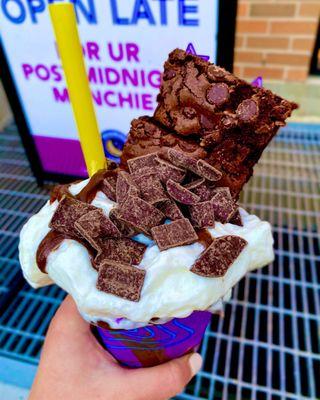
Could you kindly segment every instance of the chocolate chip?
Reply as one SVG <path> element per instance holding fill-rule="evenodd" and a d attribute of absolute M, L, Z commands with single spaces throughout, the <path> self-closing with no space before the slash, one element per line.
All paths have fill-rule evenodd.
<path fill-rule="evenodd" d="M 222 177 L 222 173 L 218 170 L 212 166 L 207 162 L 201 159 L 197 161 L 198 173 L 198 174 L 204 178 L 210 181 L 217 181 L 221 179 Z"/>
<path fill-rule="evenodd" d="M 171 79 L 175 77 L 176 75 L 175 71 L 173 70 L 165 70 L 164 74 L 163 75 L 163 80 L 166 81 Z"/>
<path fill-rule="evenodd" d="M 128 224 L 132 226 L 139 231 L 148 235 L 150 232 L 151 228 L 158 225 L 163 221 L 164 217 L 163 213 L 153 206 L 142 199 L 135 197 L 129 196 L 124 202 L 119 209 L 118 215 L 121 220 Z"/>
<path fill-rule="evenodd" d="M 195 118 L 197 114 L 195 109 L 191 107 L 184 107 L 182 111 L 183 115 L 189 119 L 191 119 Z"/>
<path fill-rule="evenodd" d="M 241 102 L 238 106 L 236 113 L 240 120 L 246 123 L 252 122 L 253 121 L 258 117 L 259 113 L 259 109 L 257 103 L 252 99 L 246 99 Z"/>
<path fill-rule="evenodd" d="M 128 238 L 114 239 L 105 238 L 100 240 L 100 250 L 94 261 L 94 265 L 98 270 L 102 263 L 106 260 L 111 260 L 127 264 L 135 265 L 139 265 L 142 260 L 144 254 L 147 246 L 134 240 Z"/>
<path fill-rule="evenodd" d="M 75 227 L 75 222 L 82 216 L 86 214 L 91 211 L 98 209 L 93 206 L 75 199 L 71 197 L 63 197 L 58 206 L 53 216 L 49 225 L 51 228 L 61 233 L 64 233 L 76 238 L 82 238 L 82 236 Z"/>
<path fill-rule="evenodd" d="M 213 207 L 216 221 L 223 223 L 227 223 L 234 214 L 237 208 L 237 206 L 233 200 L 229 198 L 226 194 L 221 191 L 220 191 L 213 196 L 211 200 Z"/>
<path fill-rule="evenodd" d="M 141 169 L 141 168 L 148 167 L 150 168 L 157 167 L 157 161 L 156 163 L 157 156 L 157 152 L 153 153 L 130 159 L 127 162 L 130 172 L 131 173 L 132 173 Z"/>
<path fill-rule="evenodd" d="M 124 171 L 120 171 L 118 175 L 118 177 L 116 187 L 116 195 L 117 201 L 120 205 L 123 201 L 125 201 L 128 196 L 139 196 L 140 194 L 139 190 L 135 184 L 132 178 L 128 173 Z"/>
<path fill-rule="evenodd" d="M 106 261 L 100 265 L 97 283 L 97 289 L 131 301 L 140 301 L 141 292 L 144 282 L 146 272 L 138 268 L 132 266 L 111 261 Z"/>
<path fill-rule="evenodd" d="M 241 215 L 239 211 L 240 210 L 237 210 L 230 219 L 229 222 L 229 223 L 240 226 L 243 226 L 243 223 Z"/>
<path fill-rule="evenodd" d="M 217 84 L 212 84 L 210 88 L 207 91 L 206 97 L 209 103 L 215 105 L 220 106 L 227 102 L 228 101 L 230 96 L 229 91 L 228 85 L 224 83 L 215 83 Z"/>
<path fill-rule="evenodd" d="M 183 169 L 174 165 L 167 161 L 160 158 L 158 158 L 158 171 L 160 178 L 163 183 L 165 183 L 170 179 L 171 179 L 177 182 L 182 182 L 185 177 L 186 173 L 187 172 Z"/>
<path fill-rule="evenodd" d="M 221 277 L 225 275 L 228 269 L 238 257 L 247 244 L 246 240 L 238 236 L 228 235 L 214 239 L 211 245 L 200 256 L 191 269 L 191 272 L 201 276 L 214 278 L 215 277 Z"/>
<path fill-rule="evenodd" d="M 199 228 L 203 228 L 214 227 L 215 223 L 214 212 L 213 206 L 211 201 L 210 200 L 208 201 L 202 202 L 189 206 L 190 215 L 193 226 Z"/>
<path fill-rule="evenodd" d="M 189 244 L 193 243 L 199 239 L 189 220 L 187 219 L 180 219 L 167 224 L 157 226 L 151 229 L 152 235 L 158 246 L 160 251 L 175 247 Z"/>
<path fill-rule="evenodd" d="M 173 181 L 170 178 L 167 183 L 167 189 L 168 193 L 172 198 L 180 203 L 184 204 L 189 205 L 197 203 L 200 199 L 197 195 L 184 187 L 178 183 Z"/>
<path fill-rule="evenodd" d="M 184 218 L 184 216 L 180 209 L 174 201 L 170 199 L 167 200 L 159 204 L 158 207 L 163 214 L 168 218 L 173 221 L 179 219 Z"/>
<path fill-rule="evenodd" d="M 75 223 L 75 227 L 81 236 L 82 235 L 96 250 L 100 250 L 99 241 L 100 238 L 107 237 L 120 238 L 121 234 L 117 227 L 113 224 L 111 220 L 107 217 L 101 209 L 97 209 L 89 212 L 79 218 Z"/>
<path fill-rule="evenodd" d="M 146 175 L 141 174 L 141 175 L 134 178 L 134 181 L 140 191 L 142 198 L 149 203 L 154 204 L 158 203 L 167 199 L 167 196 L 161 183 L 159 179 L 155 173 L 150 173 Z"/>

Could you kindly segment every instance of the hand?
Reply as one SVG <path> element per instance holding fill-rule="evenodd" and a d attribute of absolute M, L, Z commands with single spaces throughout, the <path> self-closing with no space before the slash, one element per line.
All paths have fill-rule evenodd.
<path fill-rule="evenodd" d="M 90 330 L 89 324 L 82 319 L 72 298 L 68 296 L 58 310 L 50 325 L 45 341 L 37 374 L 28 400 L 112 400 L 156 400 L 167 399 L 179 393 L 200 368 L 202 362 L 201 357 L 197 352 L 155 367 L 138 369 L 129 369 L 121 367 L 113 358 L 113 357 L 100 346 Z"/>

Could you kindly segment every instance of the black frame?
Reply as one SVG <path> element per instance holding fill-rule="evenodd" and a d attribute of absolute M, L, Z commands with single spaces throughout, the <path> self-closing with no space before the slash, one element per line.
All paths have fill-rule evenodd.
<path fill-rule="evenodd" d="M 11 107 L 17 127 L 29 161 L 31 169 L 39 185 L 43 185 L 45 180 L 64 182 L 69 182 L 82 177 L 68 175 L 51 173 L 44 170 L 41 163 L 32 135 L 30 133 L 28 124 L 24 112 L 5 53 L 2 41 L 0 38 L 0 53 L 1 79 Z M 234 51 L 237 8 L 237 0 L 219 0 L 218 15 L 217 55 L 217 65 L 221 66 L 232 72 L 233 70 Z"/>
<path fill-rule="evenodd" d="M 319 76 L 320 74 L 320 61 L 318 55 L 319 53 L 320 55 L 320 17 L 319 20 L 318 26 L 316 39 L 315 43 L 312 57 L 310 67 L 310 72 L 309 70 L 310 75 L 315 75 Z"/>

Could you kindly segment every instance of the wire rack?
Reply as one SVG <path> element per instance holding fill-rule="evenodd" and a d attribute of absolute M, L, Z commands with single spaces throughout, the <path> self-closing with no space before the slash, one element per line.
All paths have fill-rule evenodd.
<path fill-rule="evenodd" d="M 201 349 L 204 360 L 203 369 L 177 399 L 224 399 L 228 400 L 267 399 L 320 399 L 320 247 L 319 243 L 320 211 L 320 126 L 292 124 L 281 132 L 264 154 L 255 171 L 255 176 L 247 186 L 241 201 L 247 210 L 271 222 L 274 230 L 276 258 L 274 264 L 249 274 L 235 287 L 231 301 L 226 305 L 224 318 L 213 316 L 211 326 L 207 329 Z M 63 291 L 54 286 L 33 291 L 21 278 L 17 251 L 19 231 L 29 216 L 38 210 L 47 198 L 47 188 L 38 188 L 32 176 L 15 128 L 11 126 L 0 138 L 0 358 L 19 361 L 23 366 L 36 365 L 49 321 L 65 295 Z"/>

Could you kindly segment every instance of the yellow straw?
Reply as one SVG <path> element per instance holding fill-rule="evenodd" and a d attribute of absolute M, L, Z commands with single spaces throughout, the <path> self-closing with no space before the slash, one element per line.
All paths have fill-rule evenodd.
<path fill-rule="evenodd" d="M 91 95 L 79 38 L 74 7 L 71 3 L 51 3 L 49 7 L 51 19 L 67 84 L 69 95 L 73 110 L 75 120 L 77 125 L 80 141 L 86 164 L 89 176 L 91 176 L 100 169 L 105 168 L 106 162 Z"/>

